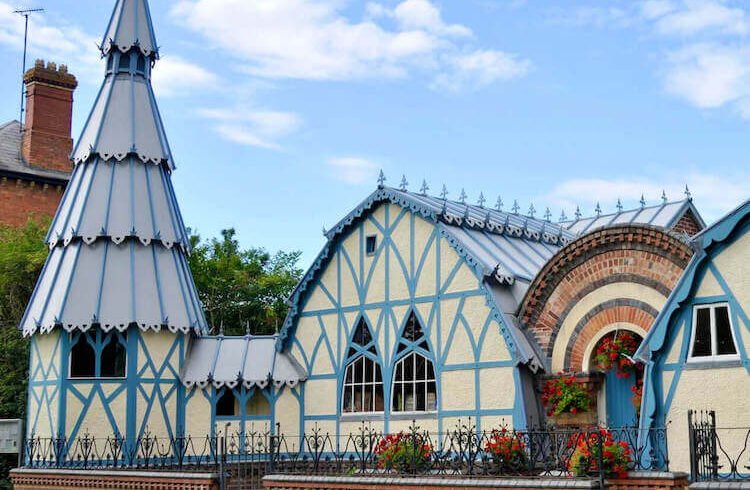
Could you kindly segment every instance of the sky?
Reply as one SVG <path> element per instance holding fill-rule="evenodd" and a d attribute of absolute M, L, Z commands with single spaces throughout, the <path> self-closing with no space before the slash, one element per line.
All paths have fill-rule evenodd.
<path fill-rule="evenodd" d="M 605 212 L 614 210 L 618 197 L 627 206 L 637 206 L 642 193 L 649 203 L 658 203 L 663 189 L 670 200 L 680 199 L 687 184 L 700 212 L 709 223 L 750 196 L 748 137 L 750 126 L 750 5 L 741 1 L 704 0 L 584 1 L 484 0 L 150 0 L 161 58 L 154 69 L 154 87 L 176 164 L 173 180 L 185 222 L 204 237 L 217 236 L 222 228 L 234 227 L 243 246 L 303 251 L 302 266 L 310 264 L 324 243 L 323 234 L 377 187 L 377 173 L 382 169 L 389 185 L 398 186 L 404 174 L 411 190 L 419 190 L 424 179 L 434 195 L 446 184 L 450 198 L 457 199 L 463 188 L 472 202 L 482 193 L 491 203 L 501 196 L 508 209 L 516 199 L 521 207 L 572 215 L 578 205 L 589 216 L 598 201 Z M 0 122 L 18 118 L 22 61 L 23 19 L 11 11 L 15 8 L 44 8 L 47 12 L 31 17 L 28 65 L 37 57 L 68 65 L 80 82 L 75 94 L 73 136 L 77 139 L 103 77 L 103 64 L 97 50 L 115 0 L 0 0 Z"/>

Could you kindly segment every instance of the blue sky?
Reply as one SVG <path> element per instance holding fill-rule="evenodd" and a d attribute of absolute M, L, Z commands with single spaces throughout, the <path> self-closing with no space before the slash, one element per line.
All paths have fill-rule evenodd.
<path fill-rule="evenodd" d="M 508 208 L 515 198 L 522 206 L 572 215 L 576 204 L 589 215 L 598 200 L 605 210 L 613 210 L 617 197 L 634 206 L 643 192 L 648 202 L 657 202 L 663 188 L 675 200 L 688 183 L 698 207 L 709 222 L 750 196 L 748 133 L 750 126 L 750 11 L 744 2 L 712 0 L 583 1 L 461 0 L 374 0 L 369 2 L 334 0 L 151 0 L 151 8 L 162 57 L 155 69 L 154 85 L 177 165 L 174 180 L 185 221 L 207 237 L 233 225 L 243 244 L 276 249 L 301 249 L 307 265 L 323 244 L 322 228 L 331 226 L 376 187 L 376 174 L 382 167 L 391 185 L 398 185 L 403 173 L 415 191 L 425 178 L 436 195 L 444 182 L 455 199 L 464 187 L 471 201 L 482 191 L 491 203 L 501 194 Z M 17 118 L 23 20 L 10 12 L 15 7 L 45 7 L 47 12 L 32 19 L 30 55 L 68 64 L 78 77 L 73 132 L 77 137 L 103 76 L 96 48 L 115 0 L 0 0 L 0 122 Z"/>

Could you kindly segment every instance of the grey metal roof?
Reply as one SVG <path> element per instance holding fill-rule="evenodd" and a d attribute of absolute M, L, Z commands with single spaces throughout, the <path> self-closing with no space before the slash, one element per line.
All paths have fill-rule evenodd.
<path fill-rule="evenodd" d="M 155 36 L 147 0 L 118 0 L 103 39 L 101 47 L 103 54 L 107 55 L 113 47 L 125 53 L 134 47 L 142 52 L 145 56 L 158 55 L 158 47 Z"/>
<path fill-rule="evenodd" d="M 172 165 L 172 159 L 150 82 L 147 78 L 141 75 L 133 76 L 126 74 L 113 75 L 109 73 L 101 87 L 93 108 L 75 148 L 72 159 L 76 163 L 84 162 L 96 154 L 106 160 L 113 158 L 120 161 L 130 154 L 134 154 L 144 162 L 157 164 L 165 161 Z"/>
<path fill-rule="evenodd" d="M 225 385 L 231 389 L 241 383 L 247 388 L 257 387 L 264 388 L 271 382 L 277 387 L 285 385 L 292 387 L 307 379 L 307 373 L 289 352 L 277 352 L 275 348 L 276 336 L 255 337 L 251 336 L 234 337 L 228 336 L 205 336 L 193 340 L 182 373 L 182 383 L 189 388 L 195 386 L 204 388 L 211 384 L 218 389 Z"/>
<path fill-rule="evenodd" d="M 669 229 L 689 210 L 701 226 L 706 226 L 690 198 L 681 201 L 667 202 L 658 205 L 641 207 L 608 214 L 602 214 L 595 216 L 563 221 L 559 223 L 570 232 L 576 235 L 581 235 L 602 227 L 627 224 L 644 224 Z"/>
<path fill-rule="evenodd" d="M 86 330 L 93 327 L 123 330 L 133 324 L 142 329 L 206 332 L 207 325 L 187 261 L 188 239 L 171 183 L 169 152 L 148 76 L 136 69 L 126 75 L 108 73 L 78 146 L 86 149 L 84 154 L 79 152 L 71 184 L 67 188 L 48 234 L 51 251 L 20 326 L 25 335 L 57 328 Z M 139 22 L 139 17 L 127 14 L 129 6 L 135 2 L 119 1 L 112 21 L 122 30 L 126 23 Z M 146 0 L 137 0 L 141 7 L 147 9 Z M 130 26 L 131 32 L 138 32 L 139 26 Z M 111 52 L 110 58 L 119 57 L 119 52 Z"/>
<path fill-rule="evenodd" d="M 63 184 L 70 178 L 70 173 L 54 170 L 31 167 L 22 157 L 21 152 L 21 143 L 22 139 L 21 126 L 20 122 L 14 120 L 0 125 L 0 172 L 9 173 L 23 177 L 34 179 L 46 180 L 58 183 Z"/>
<path fill-rule="evenodd" d="M 156 242 L 144 246 L 138 239 L 130 239 L 117 244 L 99 238 L 89 245 L 79 238 L 65 245 L 59 244 L 51 250 L 21 325 L 24 335 L 30 335 L 38 330 L 44 334 L 59 325 L 67 330 L 87 330 L 96 323 L 105 331 L 113 329 L 124 330 L 133 323 L 143 330 L 160 330 L 163 326 L 174 332 L 200 331 L 205 322 L 185 256 L 178 247 L 167 248 Z"/>
<path fill-rule="evenodd" d="M 158 165 L 145 165 L 132 156 L 121 162 L 97 158 L 90 162 L 76 166 L 69 185 L 70 191 L 65 194 L 47 235 L 47 241 L 52 248 L 60 241 L 69 241 L 79 236 L 89 244 L 99 237 L 108 237 L 117 243 L 130 236 L 137 237 L 146 244 L 157 239 L 168 248 L 177 243 L 185 250 L 189 250 L 189 239 L 182 220 L 168 173 Z"/>

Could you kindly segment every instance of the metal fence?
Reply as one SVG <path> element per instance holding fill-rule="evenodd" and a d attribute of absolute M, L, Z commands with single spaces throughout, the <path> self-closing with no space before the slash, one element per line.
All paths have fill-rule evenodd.
<path fill-rule="evenodd" d="M 696 482 L 701 481 L 750 481 L 750 427 L 717 427 L 716 411 L 697 411 L 689 410 L 688 415 L 688 422 L 690 453 L 690 463 L 691 479 Z"/>
<path fill-rule="evenodd" d="M 453 429 L 440 434 L 423 430 L 414 422 L 407 431 L 396 434 L 382 434 L 365 423 L 351 433 L 335 435 L 316 428 L 304 435 L 282 435 L 278 429 L 232 433 L 217 431 L 215 436 L 198 437 L 182 436 L 167 438 L 146 435 L 133 441 L 117 436 L 98 438 L 85 435 L 74 440 L 62 438 L 29 438 L 24 445 L 26 466 L 52 468 L 97 468 L 202 471 L 218 471 L 223 480 L 229 474 L 229 487 L 254 488 L 264 473 L 347 475 L 399 474 L 404 475 L 529 476 L 578 477 L 596 479 L 602 482 L 614 473 L 632 470 L 669 470 L 666 429 L 641 430 L 634 428 L 567 430 L 541 428 L 519 431 L 502 428 L 480 430 L 470 423 L 459 423 Z"/>

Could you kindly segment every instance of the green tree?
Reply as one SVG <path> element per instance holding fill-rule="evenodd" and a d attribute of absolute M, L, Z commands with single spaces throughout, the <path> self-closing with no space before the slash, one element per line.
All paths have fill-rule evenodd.
<path fill-rule="evenodd" d="M 234 228 L 221 231 L 221 237 L 204 242 L 195 233 L 191 237 L 193 251 L 188 259 L 207 319 L 213 331 L 217 332 L 223 324 L 225 334 L 243 334 L 248 323 L 252 334 L 272 334 L 282 323 L 288 310 L 285 300 L 301 277 L 302 271 L 298 266 L 301 252 L 278 252 L 272 255 L 262 248 L 241 249 Z"/>

